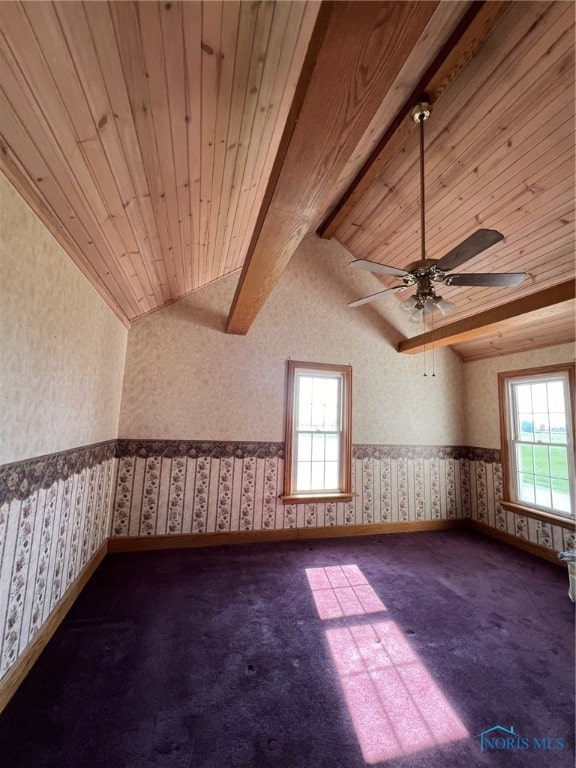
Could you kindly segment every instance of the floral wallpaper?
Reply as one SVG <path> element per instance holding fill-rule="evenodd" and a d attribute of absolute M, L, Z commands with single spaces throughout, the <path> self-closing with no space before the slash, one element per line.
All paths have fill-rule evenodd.
<path fill-rule="evenodd" d="M 108 444 L 71 451 L 0 468 L 2 499 L 0 503 L 0 660 L 0 678 L 4 676 L 35 636 L 70 587 L 80 575 L 94 553 L 107 538 L 115 474 L 114 441 Z"/>
<path fill-rule="evenodd" d="M 123 536 L 263 530 L 384 522 L 456 518 L 461 516 L 462 480 L 471 456 L 491 460 L 498 452 L 469 448 L 441 446 L 355 445 L 353 449 L 353 485 L 356 495 L 351 502 L 284 505 L 278 497 L 282 491 L 283 473 L 283 444 L 210 441 L 122 441 L 118 442 L 118 473 L 111 536 Z"/>
<path fill-rule="evenodd" d="M 278 497 L 282 490 L 283 474 L 283 444 L 257 442 L 120 440 L 118 444 L 118 473 L 111 532 L 111 536 L 146 536 L 172 534 L 264 530 L 448 519 L 472 519 L 536 544 L 557 551 L 575 547 L 574 534 L 565 529 L 504 510 L 497 502 L 502 495 L 502 472 L 499 450 L 465 446 L 353 445 L 353 488 L 356 495 L 352 502 L 284 505 Z"/>

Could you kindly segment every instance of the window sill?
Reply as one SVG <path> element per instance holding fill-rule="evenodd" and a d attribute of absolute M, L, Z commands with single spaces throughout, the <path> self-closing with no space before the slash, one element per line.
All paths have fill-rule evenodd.
<path fill-rule="evenodd" d="M 303 494 L 281 495 L 279 497 L 284 504 L 318 503 L 325 502 L 347 502 L 352 500 L 355 495 L 351 493 L 321 493 L 319 494 Z"/>
<path fill-rule="evenodd" d="M 575 525 L 576 521 L 573 517 L 564 516 L 522 505 L 518 503 L 500 499 L 499 503 L 504 509 L 545 522 L 557 525 L 564 528 L 573 529 Z"/>

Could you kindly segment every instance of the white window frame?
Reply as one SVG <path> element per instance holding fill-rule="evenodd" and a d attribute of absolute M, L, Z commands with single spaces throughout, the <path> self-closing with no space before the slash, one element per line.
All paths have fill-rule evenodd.
<path fill-rule="evenodd" d="M 352 370 L 351 366 L 296 361 L 288 360 L 287 365 L 285 444 L 284 491 L 281 497 L 284 503 L 302 503 L 318 501 L 346 501 L 352 498 L 351 484 L 352 438 Z M 336 377 L 339 382 L 339 427 L 337 431 L 340 437 L 339 446 L 339 479 L 338 488 L 332 489 L 323 488 L 312 491 L 297 491 L 296 487 L 298 456 L 297 423 L 299 388 L 300 377 L 315 375 L 322 377 Z M 322 434 L 332 433 L 328 430 Z"/>
<path fill-rule="evenodd" d="M 575 429 L 574 414 L 574 392 L 575 370 L 574 364 L 568 363 L 538 368 L 498 373 L 500 404 L 501 438 L 504 491 L 504 498 L 500 503 L 506 508 L 539 519 L 572 524 L 576 518 L 574 444 Z M 568 475 L 571 511 L 568 512 L 521 499 L 518 486 L 519 480 L 516 453 L 516 446 L 521 444 L 548 445 L 547 443 L 524 441 L 518 438 L 519 433 L 518 416 L 515 405 L 513 389 L 515 385 L 526 383 L 539 383 L 552 380 L 563 380 L 566 414 L 567 436 Z M 553 446 L 558 444 L 549 443 Z"/>

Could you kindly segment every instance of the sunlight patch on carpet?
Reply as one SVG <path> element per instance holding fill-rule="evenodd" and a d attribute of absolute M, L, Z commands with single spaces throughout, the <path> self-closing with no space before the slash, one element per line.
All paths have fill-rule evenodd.
<path fill-rule="evenodd" d="M 342 617 L 368 614 L 387 610 L 360 570 L 357 565 L 346 565 L 321 568 L 306 568 L 306 573 L 320 619 L 333 619 Z"/>
<path fill-rule="evenodd" d="M 351 625 L 337 620 L 387 611 L 384 605 L 356 565 L 310 568 L 306 572 L 319 617 L 334 623 L 325 633 L 364 759 L 369 765 L 469 737 L 468 732 L 448 702 L 396 623 L 385 616 Z"/>

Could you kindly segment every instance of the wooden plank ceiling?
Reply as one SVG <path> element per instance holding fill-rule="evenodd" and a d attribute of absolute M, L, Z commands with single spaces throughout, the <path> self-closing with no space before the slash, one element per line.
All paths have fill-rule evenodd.
<path fill-rule="evenodd" d="M 462 267 L 461 272 L 528 271 L 531 277 L 516 289 L 442 288 L 443 297 L 455 302 L 458 310 L 449 318 L 432 317 L 438 328 L 574 278 L 574 5 L 566 2 L 460 3 L 439 2 L 211 2 L 5 2 L 0 9 L 0 167 L 123 321 L 129 322 L 243 267 L 227 330 L 246 333 L 302 238 L 316 231 L 334 236 L 355 256 L 403 268 L 419 256 L 418 145 L 416 131 L 404 121 L 418 87 L 428 83 L 434 113 L 426 125 L 427 255 L 438 258 L 479 227 L 498 228 L 507 238 Z M 575 338 L 572 301 L 530 324 L 524 316 L 516 331 L 467 341 L 453 347 L 466 360 Z M 398 282 L 374 277 L 374 291 Z M 386 297 L 391 312 L 398 312 L 394 296 Z M 364 166 L 363 183 L 353 184 Z"/>
<path fill-rule="evenodd" d="M 0 114 L 3 169 L 115 311 L 125 320 L 133 320 L 242 266 L 320 5 L 313 2 L 211 2 L 123 2 L 3 3 L 0 12 Z"/>

